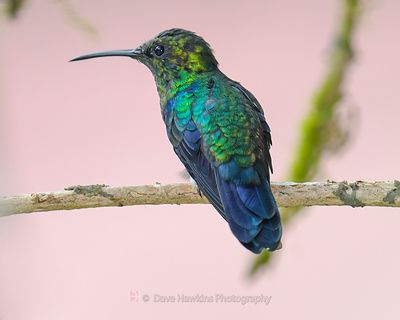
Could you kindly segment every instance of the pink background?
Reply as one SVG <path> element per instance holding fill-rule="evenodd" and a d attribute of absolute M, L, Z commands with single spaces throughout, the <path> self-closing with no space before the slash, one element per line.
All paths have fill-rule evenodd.
<path fill-rule="evenodd" d="M 299 123 L 307 109 L 311 94 L 323 75 L 341 1 L 336 0 L 276 1 L 112 1 L 71 1 L 76 11 L 96 27 L 99 36 L 88 36 L 71 23 L 59 1 L 30 1 L 17 21 L 1 21 L 0 79 L 1 131 L 3 135 L 1 194 L 13 194 L 58 190 L 70 185 L 101 183 L 113 185 L 180 182 L 182 167 L 171 150 L 160 115 L 157 94 L 151 74 L 145 67 L 128 59 L 113 58 L 76 63 L 66 63 L 73 56 L 94 51 L 134 47 L 165 29 L 178 26 L 196 31 L 210 42 L 225 73 L 243 84 L 255 94 L 264 107 L 273 135 L 274 181 L 284 180 L 297 137 Z M 228 318 L 233 319 L 269 318 L 346 319 L 399 319 L 400 286 L 399 232 L 400 218 L 398 209 L 317 207 L 308 210 L 285 229 L 284 245 L 270 269 L 250 282 L 245 276 L 253 255 L 239 245 L 211 205 L 175 206 L 108 208 L 14 216 L 0 219 L 0 320 L 51 319 L 154 319 L 158 317 L 179 319 Z M 354 107 L 359 116 L 349 125 L 355 128 L 352 142 L 343 154 L 328 159 L 321 179 L 374 180 L 399 179 L 399 146 L 400 2 L 396 0 L 368 1 L 355 41 L 357 57 L 347 82 L 344 108 Z M 197 294 L 264 295 L 273 297 L 269 305 L 155 303 L 142 301 L 143 295 Z M 129 301 L 137 291 L 139 301 Z"/>

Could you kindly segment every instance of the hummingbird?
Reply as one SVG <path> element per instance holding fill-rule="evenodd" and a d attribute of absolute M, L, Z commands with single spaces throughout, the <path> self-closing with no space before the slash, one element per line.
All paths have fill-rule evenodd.
<path fill-rule="evenodd" d="M 279 211 L 270 186 L 270 174 L 272 167 L 270 148 L 272 144 L 270 128 L 266 121 L 262 107 L 253 94 L 236 81 L 230 79 L 219 69 L 217 61 L 209 44 L 201 37 L 191 31 L 175 28 L 164 31 L 135 49 L 118 50 L 99 52 L 78 56 L 70 61 L 75 61 L 101 57 L 118 56 L 129 57 L 147 66 L 153 74 L 160 100 L 161 114 L 166 126 L 166 132 L 176 154 L 198 186 L 200 193 L 204 195 L 226 221 L 234 235 L 244 247 L 257 254 L 264 250 L 274 251 L 281 248 L 282 227 Z"/>

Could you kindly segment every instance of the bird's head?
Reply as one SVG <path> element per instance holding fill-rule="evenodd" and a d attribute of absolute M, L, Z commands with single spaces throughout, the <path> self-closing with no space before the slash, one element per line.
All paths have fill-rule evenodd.
<path fill-rule="evenodd" d="M 125 56 L 130 57 L 141 62 L 150 68 L 157 82 L 163 80 L 169 82 L 183 77 L 189 74 L 196 74 L 215 70 L 218 64 L 209 45 L 204 39 L 192 32 L 181 29 L 170 29 L 161 33 L 154 38 L 135 49 L 107 51 L 89 54 L 77 57 L 70 61 L 75 61 L 93 58 L 112 56 Z"/>

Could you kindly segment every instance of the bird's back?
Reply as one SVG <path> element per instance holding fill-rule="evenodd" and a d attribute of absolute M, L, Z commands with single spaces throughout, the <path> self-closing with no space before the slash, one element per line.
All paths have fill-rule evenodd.
<path fill-rule="evenodd" d="M 243 245 L 257 254 L 264 248 L 274 250 L 279 247 L 282 231 L 278 209 L 269 185 L 269 172 L 271 165 L 269 150 L 271 143 L 270 129 L 265 120 L 262 109 L 253 95 L 238 83 L 231 80 L 218 71 L 204 74 L 191 81 L 176 84 L 175 92 L 163 107 L 163 113 L 168 135 L 176 153 L 198 185 L 200 190 L 227 221 L 233 233 Z"/>

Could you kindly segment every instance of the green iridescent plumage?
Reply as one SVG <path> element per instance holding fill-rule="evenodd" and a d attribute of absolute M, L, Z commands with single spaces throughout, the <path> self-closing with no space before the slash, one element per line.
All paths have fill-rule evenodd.
<path fill-rule="evenodd" d="M 269 185 L 269 172 L 272 168 L 269 150 L 271 143 L 270 129 L 265 120 L 262 108 L 253 95 L 238 83 L 225 76 L 218 68 L 218 64 L 209 45 L 200 37 L 193 33 L 182 29 L 172 29 L 163 32 L 137 49 L 98 53 L 79 57 L 75 60 L 111 55 L 122 55 L 129 56 L 145 64 L 152 71 L 160 98 L 161 112 L 165 123 L 168 136 L 175 152 L 197 184 L 200 190 L 217 210 L 227 221 L 233 233 L 244 246 L 255 253 L 259 253 L 263 249 L 275 250 L 279 248 L 282 231 L 278 209 Z"/>

